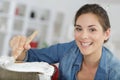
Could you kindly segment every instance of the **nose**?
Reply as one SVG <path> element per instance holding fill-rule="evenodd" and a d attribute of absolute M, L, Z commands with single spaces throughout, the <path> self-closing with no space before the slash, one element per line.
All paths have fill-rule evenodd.
<path fill-rule="evenodd" d="M 88 35 L 89 33 L 88 32 L 84 30 L 83 32 L 82 30 L 81 37 L 83 39 L 88 39 Z"/>

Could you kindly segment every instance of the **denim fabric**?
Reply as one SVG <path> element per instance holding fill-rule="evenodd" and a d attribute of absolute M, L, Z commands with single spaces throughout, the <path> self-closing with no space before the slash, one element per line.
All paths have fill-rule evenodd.
<path fill-rule="evenodd" d="M 39 49 L 30 49 L 28 52 L 27 57 L 27 61 L 32 62 L 38 61 L 36 62 L 43 61 L 50 63 L 48 64 L 59 63 L 59 80 L 77 80 L 76 77 L 77 72 L 80 70 L 82 62 L 82 59 L 83 57 L 80 51 L 75 42 L 76 41 L 72 41 L 68 43 L 63 43 L 54 45 L 47 48 Z M 102 54 L 98 68 L 95 76 L 94 80 L 120 80 L 120 61 L 116 59 L 113 55 L 107 48 L 103 47 L 102 50 Z"/>

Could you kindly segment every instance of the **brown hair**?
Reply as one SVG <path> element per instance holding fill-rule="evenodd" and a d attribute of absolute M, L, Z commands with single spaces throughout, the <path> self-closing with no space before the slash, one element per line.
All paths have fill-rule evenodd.
<path fill-rule="evenodd" d="M 108 15 L 106 11 L 105 12 L 105 8 L 104 10 L 100 5 L 96 4 L 87 4 L 83 6 L 82 6 L 77 12 L 75 16 L 74 25 L 76 25 L 76 22 L 79 16 L 83 14 L 90 13 L 92 13 L 96 15 L 97 16 L 100 23 L 102 27 L 104 32 L 108 30 L 106 29 L 109 29 L 111 27 L 110 24 Z M 105 40 L 104 43 L 108 41 L 109 40 Z"/>

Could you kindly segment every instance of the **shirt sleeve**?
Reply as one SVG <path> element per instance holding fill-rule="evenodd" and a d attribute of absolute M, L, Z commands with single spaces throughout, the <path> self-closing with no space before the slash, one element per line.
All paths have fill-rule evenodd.
<path fill-rule="evenodd" d="M 73 45 L 74 41 L 67 43 L 63 43 L 50 46 L 51 47 L 40 49 L 32 49 L 28 50 L 27 55 L 25 59 L 25 61 L 30 62 L 38 62 L 43 61 L 51 64 L 54 63 L 58 63 L 62 58 L 67 50 L 69 50 L 72 45 Z"/>

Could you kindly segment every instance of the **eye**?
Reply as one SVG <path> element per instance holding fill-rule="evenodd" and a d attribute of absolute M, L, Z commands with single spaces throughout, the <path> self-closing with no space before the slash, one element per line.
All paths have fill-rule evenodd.
<path fill-rule="evenodd" d="M 93 32 L 97 30 L 94 28 L 89 29 L 90 32 Z"/>
<path fill-rule="evenodd" d="M 75 30 L 79 32 L 82 31 L 82 28 L 80 28 L 76 27 Z"/>

